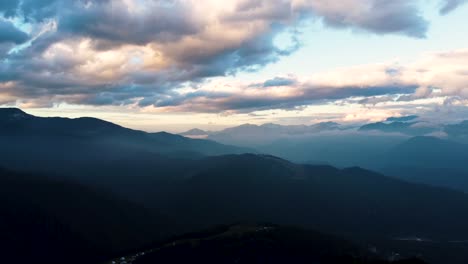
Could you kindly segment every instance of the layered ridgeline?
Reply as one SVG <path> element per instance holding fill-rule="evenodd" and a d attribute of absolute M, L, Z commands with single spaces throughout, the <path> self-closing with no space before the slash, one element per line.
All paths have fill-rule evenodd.
<path fill-rule="evenodd" d="M 251 152 L 252 150 L 219 144 L 212 141 L 191 139 L 165 132 L 151 133 L 129 129 L 96 118 L 78 118 L 74 119 L 62 118 L 45 118 L 33 116 L 15 108 L 2 108 L 0 112 L 0 136 L 11 141 L 1 141 L 3 147 L 13 154 L 20 152 L 24 155 L 32 155 L 48 151 L 44 159 L 50 156 L 55 159 L 66 159 L 79 157 L 83 153 L 80 151 L 87 151 L 86 155 L 96 155 L 89 158 L 114 158 L 127 157 L 123 150 L 132 154 L 137 154 L 142 152 L 162 154 L 169 156 L 181 157 L 182 156 L 219 155 L 231 153 L 240 153 Z M 88 152 L 89 148 L 100 149 L 101 153 Z M 68 147 L 73 147 L 73 151 L 68 151 Z M 29 150 L 23 152 L 23 146 Z M 105 149 L 110 151 L 102 153 Z M 63 153 L 64 149 L 68 152 Z"/>
<path fill-rule="evenodd" d="M 349 134 L 347 135 L 325 135 L 312 137 L 305 139 L 283 140 L 258 148 L 263 151 L 286 158 L 311 164 L 328 164 L 341 167 L 358 166 L 381 172 L 386 175 L 392 176 L 413 182 L 451 188 L 468 192 L 468 170 L 466 166 L 468 162 L 468 145 L 464 143 L 442 138 L 427 136 L 420 136 L 408 138 L 400 135 L 370 134 Z"/>
<path fill-rule="evenodd" d="M 300 165 L 268 155 L 245 154 L 239 155 L 235 153 L 249 151 L 241 148 L 232 147 L 205 140 L 194 140 L 168 134 L 150 134 L 131 130 L 101 120 L 81 118 L 80 119 L 38 118 L 14 109 L 1 110 L 0 140 L 3 147 L 0 149 L 2 167 L 44 174 L 55 181 L 73 182 L 95 190 L 106 197 L 110 192 L 112 201 L 128 200 L 111 207 L 121 209 L 137 203 L 138 211 L 126 217 L 109 217 L 109 221 L 127 220 L 114 224 L 119 226 L 118 231 L 130 231 L 130 234 L 141 234 L 139 227 L 145 230 L 156 229 L 155 232 L 143 232 L 143 240 L 122 243 L 121 249 L 131 251 L 135 246 L 154 240 L 160 233 L 192 231 L 218 224 L 230 224 L 231 222 L 272 222 L 278 224 L 296 225 L 354 239 L 394 241 L 396 252 L 403 249 L 399 241 L 434 241 L 452 248 L 452 241 L 466 241 L 468 237 L 468 195 L 456 191 L 409 183 L 359 168 L 339 169 L 329 166 Z M 76 223 L 104 223 L 97 220 L 82 217 L 96 214 L 82 208 L 76 211 L 84 220 L 72 221 L 73 217 L 61 218 L 62 213 L 68 216 L 70 210 L 63 206 L 52 210 L 40 210 L 40 212 L 63 226 L 65 235 L 74 241 L 93 241 L 95 242 L 101 241 L 102 248 L 114 248 L 113 240 L 105 232 L 94 236 L 87 234 L 85 226 L 73 228 Z M 68 190 L 65 194 L 58 191 L 45 193 L 38 187 L 30 196 L 28 191 L 15 191 L 10 195 L 21 195 L 13 199 L 28 202 L 35 200 L 31 197 L 44 195 L 55 202 L 66 201 L 67 194 L 74 193 Z M 425 259 L 441 261 L 430 246 L 416 247 L 405 252 L 405 256 L 420 255 Z M 158 223 L 163 215 L 172 224 L 162 230 L 159 223 L 151 227 L 151 222 Z M 148 207 L 157 216 L 155 220 L 141 215 Z M 466 250 L 457 250 L 462 255 L 458 263 L 467 263 Z M 85 204 L 99 204 L 99 195 Z M 129 235 L 120 232 L 112 232 L 113 236 L 122 236 L 122 240 Z M 104 215 L 120 215 L 102 210 Z M 21 206 L 35 208 L 31 202 Z M 150 225 L 137 222 L 149 219 Z M 162 135 L 169 140 L 155 140 Z M 228 155 L 210 156 L 215 154 L 233 153 Z M 98 219 L 107 219 L 96 213 Z M 86 199 L 73 197 L 80 201 Z M 32 190 L 36 184 L 30 184 Z M 89 237 L 98 237 L 95 241 Z M 456 244 L 462 248 L 465 244 Z"/>
<path fill-rule="evenodd" d="M 74 176 L 99 180 L 95 174 L 110 176 L 115 183 L 120 174 L 127 175 L 130 171 L 135 172 L 135 165 L 141 165 L 140 174 L 155 168 L 159 170 L 164 168 L 171 158 L 190 159 L 198 158 L 209 155 L 216 155 L 251 152 L 252 150 L 219 144 L 213 141 L 192 139 L 163 132 L 157 133 L 149 133 L 125 128 L 109 122 L 93 118 L 79 118 L 75 119 L 61 118 L 46 118 L 36 117 L 14 108 L 0 109 L 0 166 L 23 171 L 44 172 L 48 174 L 62 174 L 70 177 Z M 122 172 L 116 168 L 115 164 L 121 165 Z M 143 167 L 150 164 L 150 168 Z M 156 164 L 151 163 L 156 160 Z"/>
<path fill-rule="evenodd" d="M 388 237 L 421 237 L 436 240 L 464 240 L 468 233 L 468 228 L 463 222 L 468 219 L 468 196 L 460 192 L 408 183 L 359 168 L 339 169 L 327 166 L 298 165 L 272 156 L 262 156 L 246 154 L 206 158 L 192 165 L 183 176 L 166 185 L 154 186 L 153 190 L 162 189 L 158 194 L 166 190 L 171 190 L 164 199 L 149 199 L 171 215 L 178 215 L 178 219 L 190 219 L 187 224 L 209 225 L 222 222 L 251 221 L 261 221 L 304 226 L 333 233 L 357 235 L 372 235 L 377 234 Z"/>
<path fill-rule="evenodd" d="M 414 137 L 397 145 L 384 154 L 382 158 L 378 163 L 380 167 L 373 167 L 386 174 L 404 179 L 409 181 L 447 187 L 468 192 L 468 169 L 466 165 L 468 162 L 468 145 L 460 142 L 432 137 Z"/>
<path fill-rule="evenodd" d="M 204 131 L 195 129 L 181 134 L 191 137 L 212 139 L 225 144 L 236 144 L 254 147 L 259 151 L 300 163 L 317 164 L 328 164 L 339 167 L 359 166 L 414 182 L 452 188 L 468 192 L 468 170 L 466 166 L 468 159 L 468 120 L 457 124 L 432 124 L 422 120 L 415 116 L 389 118 L 383 122 L 366 124 L 359 127 L 345 126 L 332 122 L 320 123 L 308 126 L 304 125 L 287 126 L 274 124 L 254 125 L 248 124 L 225 129 L 221 131 Z"/>

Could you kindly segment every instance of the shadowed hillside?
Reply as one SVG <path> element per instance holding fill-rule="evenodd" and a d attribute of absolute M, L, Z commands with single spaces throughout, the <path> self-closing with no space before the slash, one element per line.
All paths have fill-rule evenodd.
<path fill-rule="evenodd" d="M 350 264 L 354 263 L 369 264 L 405 263 L 410 264 L 424 264 L 422 260 L 401 260 L 392 262 L 383 260 L 381 258 L 391 258 L 376 255 L 361 249 L 348 242 L 335 237 L 303 229 L 270 225 L 234 225 L 208 230 L 191 235 L 187 235 L 177 238 L 147 252 L 147 254 L 136 258 L 134 264 L 177 263 L 185 263 L 189 262 L 200 263 L 306 263 L 329 264 Z"/>
<path fill-rule="evenodd" d="M 2 235 L 0 241 L 0 253 L 4 262 L 9 263 L 25 263 L 29 262 L 50 263 L 92 263 L 101 259 L 108 258 L 114 254 L 138 248 L 169 234 L 169 230 L 175 230 L 167 217 L 102 192 L 99 193 L 83 186 L 59 181 L 50 180 L 39 175 L 22 174 L 0 169 L 0 231 Z"/>

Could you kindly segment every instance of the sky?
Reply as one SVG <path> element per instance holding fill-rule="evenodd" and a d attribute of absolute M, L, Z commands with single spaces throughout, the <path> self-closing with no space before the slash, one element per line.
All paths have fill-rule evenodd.
<path fill-rule="evenodd" d="M 128 127 L 150 131 L 180 132 L 194 127 L 213 130 L 247 123 L 310 124 L 327 121 L 343 123 L 362 123 L 378 121 L 394 116 L 417 115 L 432 122 L 456 123 L 468 115 L 468 35 L 467 29 L 468 1 L 463 0 L 205 0 L 10 0 L 0 2 L 0 107 L 19 107 L 29 113 L 41 116 L 56 116 L 73 117 L 90 116 L 105 119 Z"/>

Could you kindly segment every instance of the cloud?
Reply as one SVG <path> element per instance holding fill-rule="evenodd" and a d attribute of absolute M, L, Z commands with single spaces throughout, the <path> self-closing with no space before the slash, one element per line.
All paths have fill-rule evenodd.
<path fill-rule="evenodd" d="M 415 101 L 433 98 L 468 98 L 468 75 L 465 71 L 465 65 L 468 58 L 468 51 L 462 50 L 427 54 L 415 62 L 406 64 L 388 63 L 358 66 L 313 74 L 307 77 L 276 77 L 260 82 L 226 82 L 219 78 L 212 81 L 205 81 L 190 85 L 182 84 L 178 81 L 184 73 L 179 76 L 159 72 L 159 75 L 139 70 L 139 66 L 135 66 L 137 70 L 129 78 L 127 72 L 133 65 L 124 65 L 129 56 L 134 56 L 132 46 L 117 52 L 105 54 L 114 60 L 106 60 L 104 68 L 100 59 L 86 61 L 86 67 L 75 68 L 81 64 L 82 53 L 96 52 L 88 49 L 90 43 L 71 42 L 58 44 L 45 53 L 49 58 L 45 64 L 43 60 L 36 60 L 25 57 L 17 60 L 26 60 L 35 71 L 18 72 L 14 75 L 5 74 L 9 69 L 0 71 L 0 79 L 15 84 L 3 89 L 0 93 L 19 98 L 40 98 L 58 102 L 63 101 L 74 104 L 105 105 L 132 105 L 144 108 L 153 108 L 158 111 L 195 112 L 211 112 L 241 113 L 272 109 L 297 109 L 309 105 L 335 103 L 357 103 L 365 105 L 410 104 Z M 123 81 L 106 85 L 107 81 L 116 79 Z M 49 72 L 62 72 L 52 77 Z M 108 72 L 101 72 L 100 69 L 114 69 Z M 126 77 L 133 81 L 128 85 Z"/>
<path fill-rule="evenodd" d="M 28 34 L 22 31 L 13 25 L 10 21 L 4 20 L 0 17 L 0 64 L 5 63 L 1 61 L 16 45 L 25 43 L 29 38 Z"/>
<path fill-rule="evenodd" d="M 213 90 L 200 90 L 183 94 L 175 94 L 161 98 L 155 98 L 154 101 L 145 101 L 145 106 L 151 105 L 164 111 L 197 112 L 239 112 L 237 113 L 274 109 L 297 109 L 307 105 L 316 104 L 320 104 L 353 97 L 362 97 L 391 94 L 411 93 L 415 91 L 415 87 L 405 86 L 346 86 L 342 87 L 320 86 L 316 86 L 310 82 L 301 82 L 296 80 L 292 86 L 272 86 L 268 87 L 258 86 L 255 89 L 251 84 L 243 85 L 236 85 L 236 88 L 221 92 Z"/>
<path fill-rule="evenodd" d="M 325 24 L 335 27 L 347 27 L 352 26 L 356 28 L 380 34 L 393 33 L 397 33 L 419 38 L 425 37 L 426 32 L 428 28 L 428 22 L 419 12 L 416 1 L 400 0 L 394 0 L 390 1 L 382 0 L 348 0 L 338 1 L 316 0 L 314 1 L 302 1 L 305 5 L 310 7 L 313 12 L 323 19 Z"/>
<path fill-rule="evenodd" d="M 189 7 L 185 5 L 180 1 L 145 1 L 145 6 L 135 7 L 125 1 L 98 1 L 96 2 L 75 2 L 73 6 L 68 11 L 64 11 L 59 14 L 59 30 L 62 32 L 91 38 L 96 41 L 98 41 L 97 46 L 101 45 L 101 49 L 105 49 L 112 45 L 133 44 L 144 45 L 153 42 L 171 42 L 179 40 L 181 37 L 195 34 L 202 30 L 202 25 L 191 11 Z"/>
<path fill-rule="evenodd" d="M 268 80 L 263 83 L 263 87 L 268 87 L 285 86 L 292 85 L 296 82 L 294 79 L 290 78 L 279 77 L 275 77 L 275 78 Z"/>
<path fill-rule="evenodd" d="M 20 30 L 14 26 L 11 22 L 4 20 L 3 21 L 0 17 L 0 43 L 8 43 L 21 44 L 27 41 L 29 37 L 26 33 Z"/>
<path fill-rule="evenodd" d="M 187 103 L 200 111 L 213 100 L 213 106 L 208 110 L 219 109 L 226 110 L 251 108 L 294 107 L 316 100 L 329 100 L 360 96 L 369 97 L 403 92 L 413 94 L 414 82 L 392 82 L 392 78 L 402 79 L 406 73 L 399 73 L 393 68 L 387 68 L 386 72 L 379 68 L 374 70 L 372 80 L 361 77 L 362 69 L 356 71 L 352 82 L 330 78 L 328 74 L 346 75 L 338 72 L 314 76 L 312 83 L 287 77 L 278 77 L 258 82 L 263 87 L 261 92 L 256 87 L 242 86 L 239 95 L 211 87 L 209 93 L 203 90 L 208 80 L 245 71 L 255 71 L 293 53 L 301 46 L 298 28 L 304 20 L 320 20 L 327 26 L 369 32 L 373 34 L 398 34 L 419 38 L 424 37 L 429 23 L 421 15 L 416 5 L 417 0 L 344 0 L 336 1 L 314 0 L 235 0 L 231 1 L 203 0 L 79 0 L 68 1 L 48 0 L 13 0 L 0 3 L 0 55 L 7 59 L 0 61 L 0 83 L 13 83 L 14 87 L 2 89 L 0 93 L 11 98 L 30 101 L 95 105 L 122 105 L 151 106 L 165 108 Z M 287 32 L 291 37 L 289 47 L 278 47 L 275 43 L 276 36 Z M 197 84 L 202 91 L 184 95 L 178 90 Z M 18 23 L 31 30 L 26 33 L 17 28 Z"/>
<path fill-rule="evenodd" d="M 440 10 L 441 15 L 445 15 L 449 13 L 457 8 L 463 4 L 467 3 L 468 1 L 468 0 L 443 0 L 442 2 L 442 6 Z"/>
<path fill-rule="evenodd" d="M 15 15 L 19 2 L 19 0 L 9 0 L 5 1 L 0 1 L 0 11 L 2 14 L 3 12 L 5 16 L 8 17 Z"/>
<path fill-rule="evenodd" d="M 417 102 L 426 100 L 429 105 L 439 98 L 463 98 L 468 99 L 468 75 L 465 71 L 468 54 L 467 50 L 456 50 L 449 52 L 437 52 L 424 55 L 418 60 L 404 65 L 393 62 L 380 64 L 358 66 L 313 74 L 306 78 L 302 77 L 277 77 L 261 82 L 248 83 L 236 82 L 225 83 L 221 82 L 209 82 L 204 84 L 195 91 L 188 91 L 178 92 L 151 100 L 146 100 L 145 106 L 152 106 L 163 111 L 214 112 L 248 112 L 271 109 L 296 109 L 308 105 L 333 103 L 338 105 L 343 99 L 345 104 L 380 105 L 397 105 L 401 108 L 405 104 L 414 108 Z M 389 121 L 401 121 L 414 118 L 414 116 L 407 116 L 400 118 L 394 118 Z M 391 75 L 388 69 L 392 69 Z"/>

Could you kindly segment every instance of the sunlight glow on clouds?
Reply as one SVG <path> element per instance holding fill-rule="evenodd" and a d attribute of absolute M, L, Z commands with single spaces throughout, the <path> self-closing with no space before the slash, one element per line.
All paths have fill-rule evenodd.
<path fill-rule="evenodd" d="M 307 77 L 289 76 L 279 77 L 259 83 L 227 82 L 217 81 L 207 82 L 200 86 L 193 89 L 186 89 L 172 96 L 166 100 L 162 100 L 155 104 L 155 109 L 167 112 L 176 111 L 212 112 L 229 111 L 245 112 L 266 109 L 293 109 L 312 104 L 319 104 L 342 99 L 363 97 L 362 104 L 371 105 L 388 101 L 408 101 L 436 97 L 451 97 L 468 98 L 468 75 L 466 71 L 466 63 L 468 59 L 468 53 L 466 49 L 457 51 L 426 54 L 418 61 L 406 65 L 396 62 L 385 63 L 374 65 L 365 65 L 312 74 Z"/>
<path fill-rule="evenodd" d="M 296 76 L 293 69 L 284 69 L 284 74 L 267 79 L 259 78 L 255 81 L 236 80 L 232 77 L 245 72 L 257 72 L 267 65 L 278 62 L 302 47 L 300 38 L 303 22 L 320 23 L 333 30 L 349 30 L 377 36 L 400 35 L 408 38 L 425 39 L 431 23 L 423 14 L 420 0 L 344 0 L 336 1 L 314 0 L 240 0 L 228 1 L 206 0 L 89 0 L 60 1 L 56 0 L 13 0 L 0 2 L 0 104 L 34 108 L 44 108 L 61 105 L 85 106 L 96 111 L 108 106 L 116 111 L 135 111 L 157 113 L 199 113 L 229 115 L 241 115 L 268 110 L 295 111 L 318 105 L 339 107 L 339 102 L 359 98 L 357 109 L 396 101 L 403 102 L 438 97 L 464 99 L 468 97 L 466 63 L 468 58 L 466 49 L 433 53 L 411 63 L 395 62 L 349 67 L 323 72 L 312 72 L 306 76 Z M 442 0 L 430 0 L 439 3 L 440 13 L 446 15 L 467 1 Z"/>

